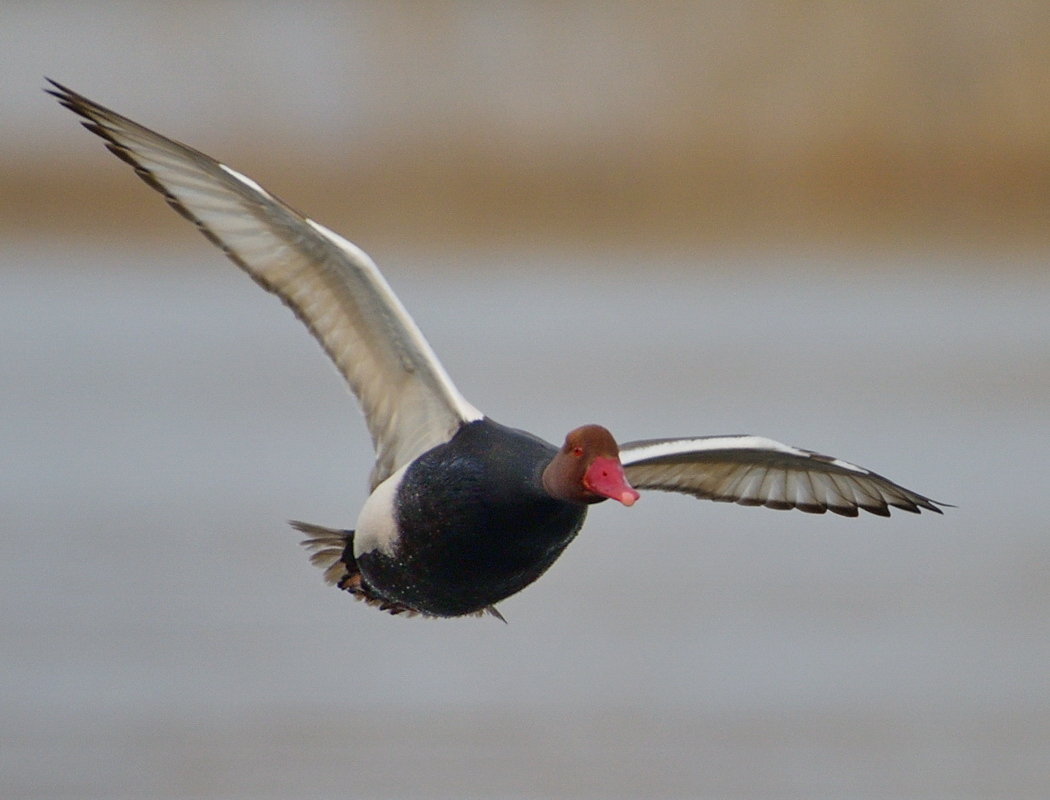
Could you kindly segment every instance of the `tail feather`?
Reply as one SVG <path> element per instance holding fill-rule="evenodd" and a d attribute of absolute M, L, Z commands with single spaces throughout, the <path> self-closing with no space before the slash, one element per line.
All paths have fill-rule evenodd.
<path fill-rule="evenodd" d="M 308 537 L 300 543 L 312 553 L 309 557 L 312 564 L 324 570 L 325 579 L 329 584 L 338 586 L 343 579 L 351 574 L 346 561 L 347 550 L 352 560 L 353 531 L 332 529 L 299 521 L 291 521 L 291 526 Z"/>
<path fill-rule="evenodd" d="M 347 592 L 356 598 L 393 615 L 415 616 L 420 612 L 402 604 L 389 601 L 376 593 L 363 579 L 353 555 L 354 531 L 334 529 L 299 521 L 290 521 L 291 526 L 308 537 L 300 543 L 311 552 L 310 562 L 324 570 L 324 578 L 326 582 Z"/>

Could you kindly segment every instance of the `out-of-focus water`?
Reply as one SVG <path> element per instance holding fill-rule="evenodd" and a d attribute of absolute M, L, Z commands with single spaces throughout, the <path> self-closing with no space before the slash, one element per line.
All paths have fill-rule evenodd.
<path fill-rule="evenodd" d="M 1050 795 L 1050 515 L 1045 506 L 1050 413 L 1050 280 L 1045 269 L 1015 269 L 975 259 L 873 258 L 843 265 L 755 258 L 667 264 L 556 254 L 457 259 L 385 258 L 387 273 L 465 395 L 494 418 L 558 441 L 576 423 L 603 422 L 620 438 L 750 432 L 840 456 L 958 507 L 945 514 L 852 520 L 734 507 L 651 493 L 632 509 L 597 506 L 579 539 L 541 581 L 500 606 L 508 620 L 407 621 L 380 614 L 323 585 L 285 519 L 350 526 L 362 501 L 372 451 L 359 414 L 319 349 L 287 311 L 209 249 L 181 253 L 0 248 L 0 797 L 282 797 L 1045 797 Z"/>

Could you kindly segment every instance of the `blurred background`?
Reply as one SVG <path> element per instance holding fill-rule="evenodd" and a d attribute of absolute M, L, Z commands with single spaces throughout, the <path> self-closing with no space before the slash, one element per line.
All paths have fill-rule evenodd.
<path fill-rule="evenodd" d="M 1046 797 L 1050 792 L 1050 514 L 1044 508 L 1050 426 L 1050 8 L 1043 2 L 877 3 L 743 2 L 228 3 L 179 1 L 162 4 L 83 2 L 0 3 L 0 700 L 0 795 L 6 798 Z M 580 537 L 540 582 L 500 606 L 510 622 L 394 620 L 323 585 L 284 520 L 351 527 L 363 498 L 372 449 L 357 410 L 319 349 L 279 303 L 256 288 L 42 91 L 45 75 L 229 164 L 372 253 L 464 394 L 494 418 L 558 441 L 575 424 L 603 422 L 621 439 L 750 432 L 846 458 L 956 507 L 938 516 L 846 520 L 713 504 L 653 493 L 629 511 L 598 505 Z"/>

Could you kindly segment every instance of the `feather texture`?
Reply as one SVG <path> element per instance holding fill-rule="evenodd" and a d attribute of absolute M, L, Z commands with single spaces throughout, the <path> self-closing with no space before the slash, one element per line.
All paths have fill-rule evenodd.
<path fill-rule="evenodd" d="M 938 503 L 902 487 L 875 473 L 844 461 L 756 436 L 719 436 L 630 442 L 620 446 L 620 458 L 629 481 L 636 488 L 686 493 L 704 499 L 777 509 L 797 509 L 810 513 L 832 513 L 855 517 L 860 509 L 882 516 L 890 516 L 890 506 L 917 514 L 921 509 L 941 513 Z"/>

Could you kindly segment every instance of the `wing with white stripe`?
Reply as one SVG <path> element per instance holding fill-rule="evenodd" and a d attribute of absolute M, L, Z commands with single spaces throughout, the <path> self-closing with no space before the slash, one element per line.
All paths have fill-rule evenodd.
<path fill-rule="evenodd" d="M 833 512 L 845 516 L 857 516 L 860 509 L 882 516 L 890 516 L 889 506 L 916 513 L 923 509 L 940 513 L 939 503 L 902 487 L 875 473 L 844 461 L 756 436 L 720 436 L 631 442 L 620 446 L 620 457 L 628 480 L 636 489 L 649 489 L 687 493 L 703 499 L 779 509 L 797 509 L 811 513 Z"/>
<path fill-rule="evenodd" d="M 60 103 L 87 120 L 84 126 L 104 139 L 113 153 L 131 165 L 142 180 L 158 191 L 261 286 L 281 298 L 317 338 L 361 403 L 378 457 L 371 479 L 373 486 L 428 449 L 449 439 L 463 422 L 482 418 L 482 414 L 459 394 L 423 336 L 367 254 L 343 238 L 303 216 L 247 178 L 206 155 L 156 133 L 52 81 Z"/>

